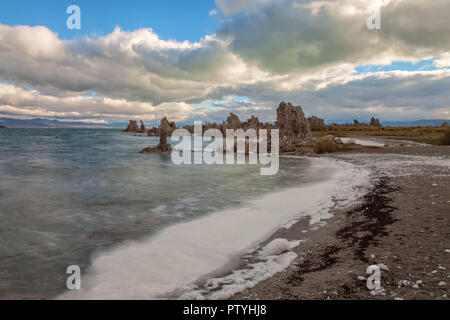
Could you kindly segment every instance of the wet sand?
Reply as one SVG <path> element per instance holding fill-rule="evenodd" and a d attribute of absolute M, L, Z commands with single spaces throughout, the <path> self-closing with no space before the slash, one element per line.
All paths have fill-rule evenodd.
<path fill-rule="evenodd" d="M 387 148 L 357 148 L 353 151 L 332 155 L 337 158 L 370 168 L 372 172 L 373 186 L 359 204 L 340 212 L 334 212 L 334 217 L 328 220 L 325 226 L 307 234 L 308 239 L 293 250 L 298 256 L 294 263 L 284 271 L 232 297 L 232 299 L 422 299 L 448 299 L 450 292 L 450 166 L 450 147 L 438 146 L 401 146 L 397 145 Z M 372 292 L 366 287 L 367 267 L 376 264 L 385 264 L 390 271 L 381 271 L 381 285 L 384 291 Z M 283 237 L 290 239 L 297 239 L 305 236 L 298 234 L 299 227 L 295 225 L 283 232 Z"/>

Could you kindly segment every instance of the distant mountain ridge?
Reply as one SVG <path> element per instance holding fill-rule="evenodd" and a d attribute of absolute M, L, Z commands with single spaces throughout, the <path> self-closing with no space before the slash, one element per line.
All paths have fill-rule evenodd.
<path fill-rule="evenodd" d="M 77 122 L 65 122 L 57 120 L 51 120 L 39 118 L 29 119 L 0 118 L 0 128 L 76 128 L 126 128 L 126 123 L 93 124 L 81 121 Z M 401 127 L 412 126 L 441 126 L 445 121 L 450 125 L 450 119 L 420 119 L 422 120 L 400 121 L 381 121 L 382 126 L 397 126 Z M 353 119 L 346 122 L 349 123 L 353 123 Z M 327 121 L 327 124 L 330 124 L 334 121 Z M 339 121 L 336 123 L 345 123 L 345 121 Z"/>
<path fill-rule="evenodd" d="M 29 119 L 0 118 L 0 127 L 15 128 L 104 128 L 121 127 L 123 124 L 95 124 L 83 122 L 82 121 L 76 122 L 65 122 L 57 120 L 51 120 L 39 118 Z"/>
<path fill-rule="evenodd" d="M 403 127 L 428 126 L 433 126 L 437 127 L 442 125 L 445 121 L 446 122 L 450 125 L 450 119 L 419 119 L 421 120 L 399 121 L 386 121 L 380 120 L 382 126 Z M 341 124 L 350 123 L 348 124 L 353 124 L 353 120 L 349 121 L 328 121 L 325 123 L 329 124 L 336 123 Z M 371 121 L 360 121 L 360 123 L 365 123 L 367 124 Z"/>
<path fill-rule="evenodd" d="M 421 119 L 423 120 L 405 121 L 381 121 L 382 125 L 385 126 L 400 126 L 398 127 L 407 126 L 440 126 L 445 122 L 449 123 L 450 125 L 450 120 L 448 119 Z"/>

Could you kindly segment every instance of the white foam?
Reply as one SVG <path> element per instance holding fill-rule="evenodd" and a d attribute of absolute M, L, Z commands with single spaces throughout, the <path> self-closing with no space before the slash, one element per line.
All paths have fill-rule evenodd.
<path fill-rule="evenodd" d="M 437 168 L 434 171 L 433 176 L 449 176 L 450 158 L 441 156 L 424 156 L 412 155 L 390 154 L 353 154 L 350 159 L 349 159 L 347 155 L 342 154 L 335 157 L 337 157 L 350 160 L 355 161 L 363 165 L 367 169 L 373 172 L 377 175 L 385 175 L 392 177 L 419 175 L 423 174 L 423 167 L 428 167 L 432 166 Z"/>
<path fill-rule="evenodd" d="M 207 299 L 212 300 L 223 299 L 227 299 L 234 295 L 246 289 L 254 287 L 258 283 L 267 279 L 287 268 L 298 255 L 290 250 L 298 246 L 301 241 L 289 241 L 286 239 L 275 239 L 259 251 L 259 256 L 261 261 L 247 265 L 242 269 L 232 271 L 232 273 L 223 277 L 207 279 L 204 288 L 200 289 L 193 285 L 179 299 L 195 299 L 200 300 Z"/>
<path fill-rule="evenodd" d="M 208 274 L 228 264 L 233 256 L 251 252 L 260 243 L 288 222 L 310 214 L 314 224 L 330 216 L 329 211 L 333 204 L 332 197 L 341 205 L 356 200 L 355 187 L 367 183 L 369 173 L 347 163 L 323 158 L 315 158 L 314 166 L 335 167 L 334 174 L 325 181 L 272 193 L 243 207 L 221 211 L 193 221 L 172 226 L 146 241 L 127 244 L 105 253 L 94 259 L 88 274 L 82 280 L 82 290 L 69 293 L 60 297 L 64 299 L 151 299 L 165 298 L 172 291 L 187 288 L 201 276 Z M 256 282 L 283 269 L 295 258 L 294 253 L 288 252 L 279 256 L 267 258 L 270 271 L 258 276 Z M 258 265 L 254 268 L 268 270 L 266 266 Z"/>
<path fill-rule="evenodd" d="M 351 138 L 339 138 L 345 143 L 353 143 L 365 146 L 379 147 L 383 147 L 386 145 L 383 143 L 372 140 L 367 139 Z"/>
<path fill-rule="evenodd" d="M 273 255 L 278 255 L 285 252 L 289 251 L 291 248 L 289 241 L 286 239 L 274 239 L 274 240 L 269 243 L 269 244 L 265 246 L 262 253 L 265 257 Z"/>

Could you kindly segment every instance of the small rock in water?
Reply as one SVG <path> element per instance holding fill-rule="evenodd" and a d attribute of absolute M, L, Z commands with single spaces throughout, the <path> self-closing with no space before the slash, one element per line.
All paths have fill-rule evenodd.
<path fill-rule="evenodd" d="M 443 281 L 438 284 L 439 287 L 446 286 L 446 282 L 443 282 Z"/>

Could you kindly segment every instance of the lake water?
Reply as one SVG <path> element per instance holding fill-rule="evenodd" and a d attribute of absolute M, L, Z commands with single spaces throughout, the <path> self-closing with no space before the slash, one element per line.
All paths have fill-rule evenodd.
<path fill-rule="evenodd" d="M 314 166 L 309 159 L 281 158 L 279 174 L 272 176 L 261 176 L 259 165 L 191 165 L 175 166 L 168 155 L 150 154 L 139 154 L 140 149 L 158 144 L 158 138 L 123 133 L 119 130 L 71 129 L 0 129 L 0 298 L 52 298 L 66 291 L 66 268 L 70 265 L 78 265 L 83 270 L 89 270 L 99 256 L 134 243 L 146 243 L 171 227 L 198 221 L 205 217 L 212 217 L 219 211 L 226 218 L 225 213 L 236 212 L 238 207 L 244 215 L 246 205 L 267 195 L 298 187 L 324 182 L 335 170 L 326 166 Z M 157 273 L 166 266 L 161 264 L 148 271 Z M 274 215 L 278 214 L 276 209 L 271 209 Z M 145 253 L 152 257 L 152 250 Z M 180 227 L 177 233 L 185 233 Z M 124 263 L 138 263 L 132 260 Z"/>

